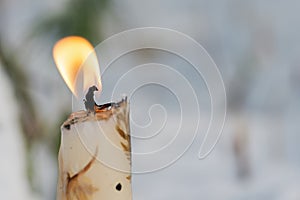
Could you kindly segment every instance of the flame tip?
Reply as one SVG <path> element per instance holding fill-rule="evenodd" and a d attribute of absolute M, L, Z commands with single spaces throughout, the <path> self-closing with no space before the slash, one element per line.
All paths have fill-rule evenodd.
<path fill-rule="evenodd" d="M 97 86 L 98 90 L 101 90 L 102 86 L 101 82 L 100 71 L 97 56 L 93 46 L 88 40 L 82 37 L 78 36 L 68 36 L 61 39 L 54 44 L 53 51 L 53 57 L 59 72 L 65 81 L 67 85 L 74 95 L 77 96 L 78 92 L 77 84 L 79 72 L 82 72 L 83 80 L 83 92 L 93 85 Z"/>

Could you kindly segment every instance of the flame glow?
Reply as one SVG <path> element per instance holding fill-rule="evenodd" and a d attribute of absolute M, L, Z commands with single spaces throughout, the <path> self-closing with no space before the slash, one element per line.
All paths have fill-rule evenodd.
<path fill-rule="evenodd" d="M 96 53 L 92 45 L 85 39 L 81 37 L 75 36 L 69 36 L 58 41 L 55 45 L 53 49 L 53 54 L 54 60 L 59 71 L 61 75 L 65 81 L 67 85 L 74 95 L 77 96 L 79 92 L 86 92 L 90 87 L 95 85 L 100 92 L 102 88 L 99 65 L 97 58 Z M 79 89 L 76 82 L 78 77 L 79 73 L 82 74 L 83 82 L 82 91 L 78 91 Z"/>

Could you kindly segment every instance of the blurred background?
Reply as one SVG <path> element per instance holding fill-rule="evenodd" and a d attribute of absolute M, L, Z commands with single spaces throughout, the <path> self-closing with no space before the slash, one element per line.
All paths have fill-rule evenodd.
<path fill-rule="evenodd" d="M 232 200 L 257 199 L 296 200 L 300 199 L 300 116 L 300 89 L 300 62 L 299 58 L 300 46 L 297 41 L 300 30 L 299 11 L 300 2 L 291 0 L 283 1 L 245 1 L 231 0 L 217 1 L 177 0 L 153 1 L 137 0 L 128 1 L 104 0 L 56 0 L 52 1 L 16 0 L 0 0 L 0 7 L 0 158 L 0 191 L 1 199 L 33 199 L 54 200 L 56 195 L 57 167 L 57 157 L 60 135 L 60 126 L 72 111 L 71 102 L 71 94 L 58 72 L 52 58 L 52 49 L 55 42 L 64 36 L 77 35 L 85 37 L 95 45 L 112 35 L 128 29 L 149 26 L 169 28 L 182 32 L 192 37 L 206 49 L 218 66 L 225 84 L 227 96 L 227 117 L 222 137 L 213 152 L 205 160 L 199 160 L 197 156 L 203 135 L 200 129 L 195 141 L 185 154 L 173 165 L 153 173 L 134 175 L 133 180 L 134 199 L 195 199 Z M 125 66 L 129 69 L 135 65 L 134 59 L 144 64 L 158 57 L 170 65 L 186 65 L 177 58 L 148 50 L 130 55 L 111 68 L 103 78 L 104 88 L 110 89 L 113 85 L 109 78 L 120 72 L 120 67 Z M 171 111 L 168 115 L 171 119 L 176 118 L 176 103 L 172 104 L 166 93 L 156 88 L 148 88 L 143 95 L 144 100 L 135 100 L 138 96 L 133 97 L 131 107 L 133 114 L 143 111 L 143 102 L 148 105 L 150 100 L 157 103 L 164 101 Z M 198 88 L 201 100 L 201 91 L 206 89 L 202 82 L 193 80 L 194 88 Z M 205 105 L 209 106 L 209 101 L 202 100 L 204 122 L 206 116 Z M 142 151 L 143 146 L 137 141 L 132 144 L 134 149 Z"/>

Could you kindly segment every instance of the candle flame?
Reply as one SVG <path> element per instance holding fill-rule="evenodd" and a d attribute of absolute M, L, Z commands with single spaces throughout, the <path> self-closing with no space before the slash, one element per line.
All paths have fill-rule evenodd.
<path fill-rule="evenodd" d="M 99 66 L 96 53 L 92 45 L 84 38 L 76 36 L 69 36 L 58 41 L 55 45 L 53 49 L 53 54 L 54 60 L 59 71 L 64 80 L 69 88 L 76 97 L 79 92 L 84 92 L 88 91 L 89 87 L 96 86 L 100 92 L 102 88 Z M 82 77 L 83 85 L 81 89 L 84 91 L 79 91 L 78 82 L 77 84 L 79 73 Z"/>

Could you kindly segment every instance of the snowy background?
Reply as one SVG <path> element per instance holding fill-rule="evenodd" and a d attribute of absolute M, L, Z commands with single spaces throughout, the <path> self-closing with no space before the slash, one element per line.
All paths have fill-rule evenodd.
<path fill-rule="evenodd" d="M 52 57 L 52 47 L 59 38 L 73 34 L 86 37 L 95 45 L 112 35 L 128 29 L 147 26 L 170 28 L 184 33 L 192 37 L 206 49 L 218 66 L 225 84 L 227 96 L 227 117 L 222 137 L 213 152 L 204 160 L 198 160 L 198 154 L 204 131 L 200 128 L 193 144 L 178 161 L 166 168 L 152 173 L 133 175 L 134 199 L 142 200 L 165 199 L 181 199 L 244 200 L 249 199 L 274 200 L 300 200 L 300 89 L 300 62 L 299 58 L 300 46 L 297 39 L 300 31 L 299 12 L 300 2 L 292 0 L 282 1 L 243 1 L 231 0 L 217 1 L 177 0 L 153 1 L 138 0 L 126 1 L 88 0 L 56 0 L 52 1 L 16 0 L 0 0 L 0 6 L 0 154 L 0 189 L 1 199 L 33 199 L 54 200 L 56 193 L 57 165 L 56 159 L 59 143 L 59 127 L 71 111 L 71 94 L 55 67 Z M 163 61 L 174 68 L 181 66 L 187 69 L 186 77 L 198 91 L 203 112 L 202 117 L 204 125 L 209 119 L 209 103 L 203 80 L 193 79 L 193 75 L 188 73 L 188 67 L 179 59 L 161 52 L 153 52 L 149 50 L 132 54 L 122 58 L 103 75 L 104 96 L 106 91 L 115 86 L 113 80 L 117 80 L 120 71 L 129 69 L 137 64 L 155 60 Z M 166 108 L 169 125 L 163 130 L 171 134 L 178 121 L 178 105 L 173 96 L 155 87 L 148 87 L 140 91 L 132 98 L 131 111 L 137 115 L 136 120 L 145 121 L 150 120 L 146 109 L 152 104 L 162 103 Z M 152 143 L 145 145 L 140 140 L 133 140 L 133 149 L 138 152 L 148 151 Z M 160 125 L 165 116 L 153 109 L 154 128 Z M 137 132 L 133 126 L 132 133 L 139 136 L 151 135 L 151 131 Z M 137 168 L 141 164 L 138 159 L 133 158 L 133 169 Z M 162 136 L 156 147 L 165 143 L 168 138 Z M 136 79 L 150 75 L 141 73 Z"/>

